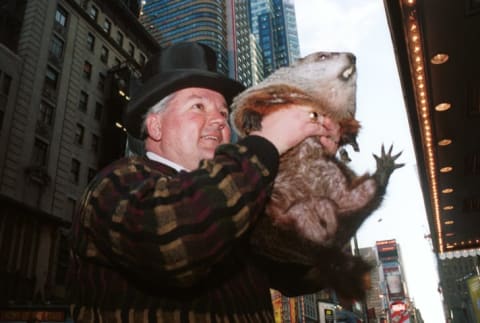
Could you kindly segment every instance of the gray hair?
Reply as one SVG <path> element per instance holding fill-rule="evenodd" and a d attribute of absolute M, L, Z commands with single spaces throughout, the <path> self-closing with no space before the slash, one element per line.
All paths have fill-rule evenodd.
<path fill-rule="evenodd" d="M 143 121 L 141 127 L 141 134 L 142 138 L 144 138 L 148 135 L 147 131 L 146 122 L 147 116 L 161 112 L 165 110 L 174 96 L 175 92 L 168 95 L 151 107 L 149 109 L 144 115 L 143 117 Z"/>

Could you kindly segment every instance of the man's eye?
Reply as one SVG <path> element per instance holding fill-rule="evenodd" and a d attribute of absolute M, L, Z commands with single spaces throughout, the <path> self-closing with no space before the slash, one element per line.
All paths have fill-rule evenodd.
<path fill-rule="evenodd" d="M 229 117 L 228 111 L 220 111 L 220 114 L 226 119 L 228 119 L 228 115 Z"/>
<path fill-rule="evenodd" d="M 204 105 L 199 103 L 198 104 L 194 104 L 192 107 L 192 108 L 202 110 L 204 110 Z"/>

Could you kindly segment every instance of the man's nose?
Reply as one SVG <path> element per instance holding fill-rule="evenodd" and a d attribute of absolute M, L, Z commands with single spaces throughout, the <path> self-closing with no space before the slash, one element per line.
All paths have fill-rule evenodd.
<path fill-rule="evenodd" d="M 225 117 L 222 113 L 221 111 L 213 111 L 211 114 L 210 119 L 210 123 L 214 124 L 218 124 L 220 129 L 222 129 L 227 125 L 227 121 Z"/>

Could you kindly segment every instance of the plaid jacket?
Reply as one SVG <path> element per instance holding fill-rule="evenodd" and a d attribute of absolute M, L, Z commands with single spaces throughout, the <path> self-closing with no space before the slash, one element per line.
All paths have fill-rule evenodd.
<path fill-rule="evenodd" d="M 214 159 L 202 162 L 198 170 L 178 173 L 171 168 L 143 157 L 132 157 L 119 160 L 100 172 L 87 188 L 72 224 L 72 253 L 68 287 L 73 319 L 78 322 L 274 322 L 269 288 L 272 283 L 251 254 L 246 240 L 250 226 L 262 212 L 278 166 L 278 153 L 270 143 L 259 137 L 249 137 L 234 145 L 224 145 L 218 148 Z"/>

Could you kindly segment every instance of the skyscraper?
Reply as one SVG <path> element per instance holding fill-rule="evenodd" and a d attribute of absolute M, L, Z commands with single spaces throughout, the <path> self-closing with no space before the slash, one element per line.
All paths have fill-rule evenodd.
<path fill-rule="evenodd" d="M 227 42 L 229 69 L 229 76 L 240 81 L 245 85 L 248 86 L 252 85 L 252 66 L 255 62 L 251 50 L 250 35 L 248 2 L 245 0 L 226 0 L 227 37 Z"/>
<path fill-rule="evenodd" d="M 122 110 L 128 99 L 128 76 L 139 70 L 150 53 L 158 49 L 158 44 L 136 19 L 134 1 L 101 0 L 75 1 L 3 0 L 0 6 L 0 128 L 0 232 L 0 304 L 13 303 L 20 306 L 40 306 L 46 301 L 59 305 L 65 292 L 64 280 L 68 257 L 67 233 L 76 204 L 85 187 L 100 167 L 116 154 L 122 154 L 125 134 L 119 122 Z"/>
<path fill-rule="evenodd" d="M 380 286 L 380 290 L 383 304 L 387 306 L 385 315 L 393 321 L 405 321 L 410 318 L 413 308 L 410 300 L 406 282 L 406 278 L 401 255 L 401 250 L 395 239 L 376 241 L 376 250 L 379 262 L 381 267 L 380 274 L 382 278 Z M 372 296 L 374 297 L 380 294 L 374 295 Z"/>
<path fill-rule="evenodd" d="M 163 47 L 176 42 L 195 41 L 201 42 L 212 47 L 218 54 L 218 71 L 238 80 L 247 86 L 257 83 L 280 67 L 287 66 L 299 57 L 299 48 L 294 5 L 293 0 L 215 0 L 199 1 L 183 0 L 175 1 L 153 0 L 146 0 L 143 5 L 140 21 L 159 43 Z"/>
<path fill-rule="evenodd" d="M 216 51 L 218 58 L 217 65 L 217 70 L 228 76 L 227 32 L 226 11 L 226 1 L 222 0 L 190 1 L 192 0 L 167 1 L 157 0 L 147 0 L 143 6 L 140 21 L 159 43 L 163 47 L 173 43 L 193 41 L 201 42 L 209 46 Z"/>
<path fill-rule="evenodd" d="M 289 65 L 299 57 L 299 47 L 294 5 L 293 1 L 289 0 L 252 0 L 250 3 L 250 23 L 252 31 L 255 36 L 262 51 L 263 57 L 263 65 L 264 77 L 266 77 L 278 68 Z"/>
<path fill-rule="evenodd" d="M 284 8 L 285 14 L 284 16 L 286 28 L 286 34 L 288 50 L 287 51 L 289 56 L 288 59 L 290 63 L 294 61 L 300 57 L 299 40 L 296 19 L 294 0 L 284 0 Z"/>

